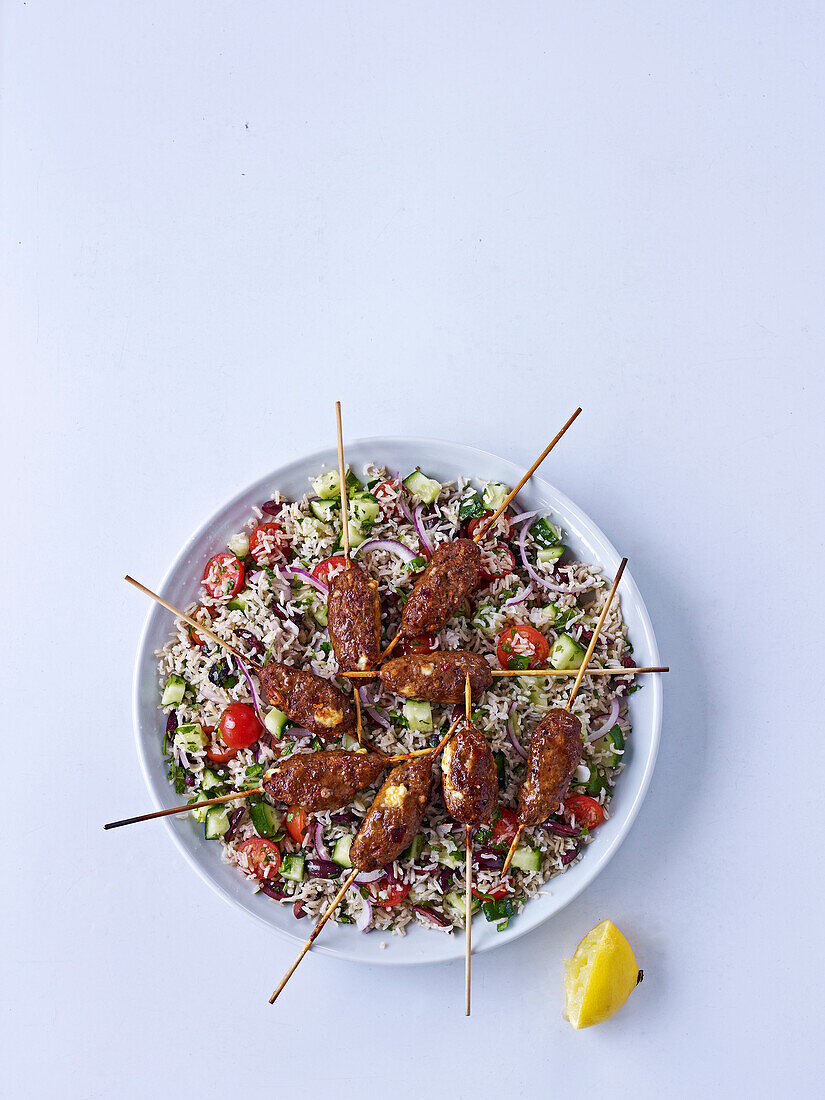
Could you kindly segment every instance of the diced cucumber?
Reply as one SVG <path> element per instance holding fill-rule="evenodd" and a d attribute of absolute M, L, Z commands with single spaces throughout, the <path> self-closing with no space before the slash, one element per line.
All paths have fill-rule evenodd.
<path fill-rule="evenodd" d="M 464 854 L 455 847 L 449 848 L 431 845 L 433 855 L 437 862 L 454 869 L 463 866 L 464 858 Z"/>
<path fill-rule="evenodd" d="M 333 470 L 329 470 L 311 481 L 314 493 L 324 500 L 328 500 L 340 498 L 340 479 L 337 471 Z"/>
<path fill-rule="evenodd" d="M 310 608 L 311 614 L 314 620 L 319 626 L 326 627 L 328 623 L 328 611 L 326 602 L 318 600 L 314 600 Z"/>
<path fill-rule="evenodd" d="M 452 889 L 444 895 L 444 901 L 447 906 L 459 912 L 462 918 L 466 918 L 466 906 L 464 894 Z M 479 910 L 481 906 L 480 900 L 473 896 L 471 907 L 471 914 L 476 914 Z"/>
<path fill-rule="evenodd" d="M 540 518 L 534 522 L 530 528 L 530 533 L 538 546 L 546 549 L 555 546 L 561 541 L 561 530 L 558 526 L 551 524 L 544 518 Z"/>
<path fill-rule="evenodd" d="M 558 561 L 563 555 L 566 549 L 562 544 L 555 547 L 544 549 L 540 549 L 537 553 L 537 561 L 541 563 L 550 563 Z"/>
<path fill-rule="evenodd" d="M 280 739 L 288 719 L 287 715 L 277 708 L 273 707 L 268 713 L 264 720 L 264 724 L 268 731 L 275 737 Z"/>
<path fill-rule="evenodd" d="M 200 785 L 201 789 L 205 792 L 210 791 L 223 786 L 225 781 L 220 777 L 210 768 L 205 768 L 201 774 Z"/>
<path fill-rule="evenodd" d="M 608 742 L 611 747 L 611 752 L 605 757 L 604 762 L 605 766 L 610 767 L 616 767 L 622 759 L 622 755 L 625 745 L 624 737 L 620 728 L 618 725 L 614 725 L 607 733 Z"/>
<path fill-rule="evenodd" d="M 351 518 L 358 526 L 361 531 L 368 531 L 380 517 L 380 504 L 374 496 L 365 493 L 353 498 L 349 503 L 349 513 Z"/>
<path fill-rule="evenodd" d="M 350 850 L 354 838 L 352 834 L 346 834 L 337 840 L 334 846 L 332 854 L 332 861 L 345 868 L 351 868 Z"/>
<path fill-rule="evenodd" d="M 353 749 L 353 748 L 358 746 L 358 742 L 356 738 L 345 732 L 342 736 L 342 747 L 347 750 Z"/>
<path fill-rule="evenodd" d="M 553 668 L 559 670 L 568 670 L 577 669 L 581 666 L 585 651 L 573 638 L 566 634 L 561 634 L 552 649 L 550 656 L 550 662 Z"/>
<path fill-rule="evenodd" d="M 233 597 L 227 604 L 228 609 L 233 610 L 239 610 L 243 611 L 246 609 L 248 602 L 248 590 L 244 589 Z"/>
<path fill-rule="evenodd" d="M 230 822 L 229 821 L 230 811 L 224 806 L 215 806 L 210 807 L 206 815 L 205 826 L 205 835 L 206 839 L 217 839 L 223 836 L 228 831 Z"/>
<path fill-rule="evenodd" d="M 365 541 L 366 536 L 351 519 L 348 525 L 350 546 L 353 548 Z M 343 540 L 342 533 L 339 534 L 334 550 L 336 554 L 343 551 Z"/>
<path fill-rule="evenodd" d="M 483 515 L 485 508 L 482 499 L 476 491 L 472 490 L 461 499 L 459 507 L 459 519 L 463 521 L 479 518 Z"/>
<path fill-rule="evenodd" d="M 411 844 L 400 857 L 402 860 L 415 861 L 420 855 L 423 849 L 425 842 L 423 834 L 418 833 L 413 839 Z"/>
<path fill-rule="evenodd" d="M 513 867 L 525 871 L 532 872 L 539 871 L 541 862 L 541 853 L 536 849 L 528 845 L 524 845 L 516 848 L 511 861 Z"/>
<path fill-rule="evenodd" d="M 268 803 L 261 801 L 250 805 L 249 810 L 253 825 L 258 835 L 264 838 L 271 839 L 279 833 L 283 820 L 283 813 Z"/>
<path fill-rule="evenodd" d="M 190 811 L 191 814 L 195 821 L 201 824 L 205 822 L 209 807 L 199 807 Z M 189 801 L 196 802 L 202 800 L 200 793 L 195 798 Z"/>
<path fill-rule="evenodd" d="M 404 484 L 413 495 L 417 496 L 422 503 L 429 504 L 436 500 L 442 488 L 441 484 L 423 474 L 419 468 L 404 479 Z"/>
<path fill-rule="evenodd" d="M 406 700 L 403 707 L 403 714 L 412 730 L 420 732 L 432 732 L 434 728 L 431 703 L 424 701 Z"/>
<path fill-rule="evenodd" d="M 239 532 L 231 537 L 227 545 L 229 550 L 239 559 L 245 558 L 249 553 L 250 540 L 248 535 L 243 532 Z"/>
<path fill-rule="evenodd" d="M 483 501 L 485 508 L 494 512 L 499 509 L 510 492 L 509 487 L 501 483 L 489 482 L 485 487 L 483 491 Z"/>
<path fill-rule="evenodd" d="M 547 697 L 548 682 L 545 678 L 533 677 L 527 688 L 528 697 L 532 705 L 538 707 L 546 707 L 548 704 L 548 695 Z"/>
<path fill-rule="evenodd" d="M 177 746 L 185 752 L 195 753 L 200 751 L 205 747 L 207 740 L 202 727 L 196 723 L 186 723 L 179 726 L 176 731 L 174 740 Z"/>
<path fill-rule="evenodd" d="M 161 704 L 163 706 L 180 704 L 183 699 L 187 685 L 185 679 L 175 673 L 171 673 L 168 678 L 162 695 Z"/>
<path fill-rule="evenodd" d="M 284 856 L 280 868 L 280 875 L 284 878 L 297 882 L 302 881 L 304 876 L 305 857 L 303 853 L 292 853 Z"/>
<path fill-rule="evenodd" d="M 313 514 L 320 521 L 326 523 L 331 523 L 335 516 L 337 510 L 337 506 L 335 502 L 331 500 L 315 500 L 310 502 L 310 507 Z"/>

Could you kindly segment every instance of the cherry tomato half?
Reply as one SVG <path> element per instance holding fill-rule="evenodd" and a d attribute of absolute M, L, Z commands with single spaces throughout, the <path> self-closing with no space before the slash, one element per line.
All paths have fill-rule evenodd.
<path fill-rule="evenodd" d="M 239 750 L 235 749 L 229 749 L 224 745 L 219 744 L 215 741 L 211 741 L 206 750 L 206 754 L 209 759 L 215 763 L 219 764 L 223 764 L 228 762 L 237 756 Z M 203 730 L 205 734 L 212 735 L 214 730 L 213 726 L 204 726 Z"/>
<path fill-rule="evenodd" d="M 398 644 L 396 651 L 397 655 L 402 656 L 412 655 L 422 653 L 430 653 L 435 652 L 438 648 L 438 641 L 433 635 L 420 635 L 412 637 L 404 637 Z"/>
<path fill-rule="evenodd" d="M 604 811 L 600 803 L 592 797 L 585 795 L 574 795 L 567 798 L 563 804 L 563 814 L 566 819 L 575 817 L 577 823 L 591 829 L 595 828 L 604 821 Z"/>
<path fill-rule="evenodd" d="M 509 849 L 518 829 L 518 822 L 515 813 L 508 808 L 504 807 L 500 809 L 500 816 L 494 825 L 490 841 L 491 847 L 500 847 Z"/>
<path fill-rule="evenodd" d="M 308 829 L 308 816 L 305 810 L 298 806 L 290 806 L 285 817 L 285 824 L 287 831 L 293 840 L 299 843 L 303 844 L 306 838 Z"/>
<path fill-rule="evenodd" d="M 400 487 L 400 483 L 395 479 L 388 479 L 378 484 L 372 489 L 372 493 L 380 503 L 383 515 L 387 517 L 393 514 L 402 514 L 401 510 L 398 504 L 398 491 Z"/>
<path fill-rule="evenodd" d="M 232 703 L 223 711 L 217 725 L 218 733 L 228 748 L 238 750 L 247 748 L 254 744 L 259 738 L 261 733 L 261 725 L 253 707 L 248 704 Z"/>
<path fill-rule="evenodd" d="M 393 882 L 385 883 L 378 882 L 370 885 L 369 890 L 373 904 L 383 908 L 390 908 L 401 902 L 409 894 L 410 886 L 406 884 Z"/>
<path fill-rule="evenodd" d="M 273 842 L 264 838 L 254 837 L 244 841 L 238 847 L 241 868 L 247 874 L 260 880 L 273 879 L 277 874 L 281 864 L 281 854 L 277 845 Z"/>
<path fill-rule="evenodd" d="M 249 552 L 258 564 L 269 564 L 271 560 L 287 557 L 290 549 L 290 543 L 278 523 L 267 522 L 257 526 L 250 537 L 249 544 Z"/>
<path fill-rule="evenodd" d="M 346 567 L 346 558 L 342 555 L 335 555 L 316 564 L 312 570 L 313 577 L 325 584 L 329 585 L 332 579 L 343 571 Z"/>
<path fill-rule="evenodd" d="M 493 526 L 491 530 L 485 533 L 484 538 L 495 537 L 506 540 L 510 539 L 512 532 L 512 525 L 509 520 L 505 515 L 501 515 Z M 486 521 L 494 513 L 490 510 L 486 510 L 480 517 L 470 520 L 467 527 L 467 537 L 471 539 L 473 538 L 478 527 Z"/>
<path fill-rule="evenodd" d="M 482 561 L 480 573 L 482 582 L 486 582 L 506 576 L 512 573 L 515 568 L 515 558 L 513 553 L 504 543 L 496 541 L 489 545 L 482 547 Z"/>
<path fill-rule="evenodd" d="M 207 608 L 200 606 L 192 615 L 193 618 L 207 626 L 211 626 L 211 617 Z M 187 624 L 187 630 L 189 637 L 193 644 L 200 647 L 205 644 L 205 638 L 197 631 L 191 625 Z"/>
<path fill-rule="evenodd" d="M 497 658 L 502 669 L 523 667 L 521 662 L 515 658 L 528 658 L 527 668 L 533 669 L 546 667 L 549 651 L 549 645 L 545 637 L 535 628 L 528 624 L 507 627 L 499 636 L 497 643 Z"/>
<path fill-rule="evenodd" d="M 208 562 L 205 569 L 202 582 L 207 591 L 212 598 L 232 597 L 243 587 L 245 572 L 243 565 L 232 553 L 222 552 L 212 557 Z"/>

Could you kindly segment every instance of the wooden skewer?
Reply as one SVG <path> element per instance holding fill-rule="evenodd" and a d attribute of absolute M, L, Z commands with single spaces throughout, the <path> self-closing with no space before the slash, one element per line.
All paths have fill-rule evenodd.
<path fill-rule="evenodd" d="M 345 560 L 348 568 L 350 565 L 350 546 L 348 512 L 348 496 L 344 460 L 340 401 L 336 401 L 336 416 L 338 457 L 341 498 L 342 539 Z"/>
<path fill-rule="evenodd" d="M 471 961 L 472 939 L 472 833 L 471 825 L 465 825 L 465 1016 L 469 1017 L 471 1013 Z M 469 672 L 467 673 L 465 684 L 465 720 L 468 727 L 471 723 L 471 688 Z"/>
<path fill-rule="evenodd" d="M 505 499 L 501 506 L 487 520 L 480 523 L 472 539 L 477 543 L 483 538 L 487 531 L 497 520 L 510 504 L 566 432 L 583 410 L 579 407 L 572 415 L 525 474 L 516 486 Z"/>
<path fill-rule="evenodd" d="M 325 924 L 342 900 L 347 890 L 360 872 L 359 867 L 354 867 L 352 871 L 335 897 L 331 902 L 303 946 L 297 957 L 269 999 L 270 1004 L 274 1003 L 281 992 L 303 958 L 307 953 Z M 411 755 L 431 754 L 434 759 L 453 735 L 463 716 L 459 716 L 452 724 L 447 733 L 433 749 L 419 750 L 413 754 L 407 754 L 404 759 Z"/>
<path fill-rule="evenodd" d="M 630 667 L 587 667 L 585 674 L 589 676 L 621 676 L 646 673 L 662 673 L 671 671 L 669 666 L 632 666 Z M 562 670 L 550 669 L 532 669 L 514 670 L 492 669 L 491 674 L 495 677 L 513 676 L 518 677 L 529 676 L 557 678 L 568 678 L 578 676 L 579 669 Z M 379 673 L 372 671 L 352 671 L 338 674 L 350 678 L 371 678 L 378 677 Z"/>
<path fill-rule="evenodd" d="M 576 410 L 528 470 L 516 486 L 510 493 L 496 512 L 479 526 L 472 539 L 477 543 L 482 539 L 489 528 L 506 509 L 524 486 L 535 471 L 545 459 L 582 411 L 581 407 Z M 381 654 L 379 663 L 384 661 L 392 651 L 402 635 L 399 631 Z"/>
<path fill-rule="evenodd" d="M 359 868 L 355 867 L 347 878 L 338 893 L 329 905 L 306 941 L 297 957 L 269 999 L 270 1004 L 274 1003 L 321 931 L 328 920 L 339 904 L 359 873 Z"/>
<path fill-rule="evenodd" d="M 200 808 L 224 803 L 236 800 L 242 800 L 254 795 L 261 795 L 265 793 L 264 788 L 254 788 L 217 797 L 210 799 L 182 805 L 104 824 L 104 829 L 108 830 L 140 822 L 177 814 Z"/>
<path fill-rule="evenodd" d="M 579 669 L 564 709 L 570 711 L 582 681 L 587 671 L 587 665 L 594 651 L 600 633 L 616 592 L 628 559 L 623 558 L 617 571 L 594 630 L 580 668 Z M 524 826 L 519 824 L 502 868 L 501 875 L 506 874 L 524 830 Z"/>
<path fill-rule="evenodd" d="M 362 724 L 361 703 L 359 689 L 356 685 L 353 693 L 355 703 L 357 726 L 357 736 L 359 747 L 362 743 L 363 735 Z"/>
<path fill-rule="evenodd" d="M 200 634 L 204 634 L 221 647 L 248 666 L 259 671 L 260 666 L 243 654 L 230 643 L 221 638 L 213 631 L 173 605 L 129 575 L 125 575 L 125 580 L 171 612 L 178 618 L 184 621 L 194 628 Z"/>

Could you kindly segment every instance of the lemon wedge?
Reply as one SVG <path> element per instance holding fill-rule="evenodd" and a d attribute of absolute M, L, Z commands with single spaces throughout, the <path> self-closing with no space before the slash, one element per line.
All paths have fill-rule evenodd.
<path fill-rule="evenodd" d="M 643 976 L 637 965 L 632 949 L 622 933 L 611 921 L 605 920 L 600 923 L 582 939 L 571 959 L 564 960 L 564 984 L 566 996 L 566 1017 L 575 1029 L 579 1029 L 603 1022 L 610 1018 L 620 1009 Z"/>

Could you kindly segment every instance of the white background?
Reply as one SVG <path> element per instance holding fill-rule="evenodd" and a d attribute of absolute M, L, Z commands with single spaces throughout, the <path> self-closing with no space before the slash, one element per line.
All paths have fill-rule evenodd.
<path fill-rule="evenodd" d="M 416 1095 L 779 1096 L 822 1087 L 822 803 L 823 145 L 822 6 L 815 2 L 330 4 L 6 1 L 2 37 L 3 450 L 3 903 L 2 1092 L 13 1097 L 162 1097 L 284 1093 L 301 1096 Z M 310 955 L 274 1009 L 265 1000 L 294 950 L 214 896 L 182 861 L 160 826 L 104 835 L 102 822 L 148 806 L 131 733 L 131 669 L 146 603 L 121 581 L 124 571 L 157 582 L 189 532 L 233 492 L 284 461 L 333 442 L 332 399 L 344 398 L 346 434 L 425 434 L 483 446 L 526 465 L 577 403 L 586 413 L 545 470 L 629 557 L 668 663 L 662 750 L 648 799 L 623 849 L 593 887 L 535 934 L 475 962 L 474 1017 L 461 1016 L 462 968 L 369 969 Z M 603 916 L 625 930 L 648 977 L 610 1024 L 577 1034 L 562 1020 L 561 960 Z"/>

